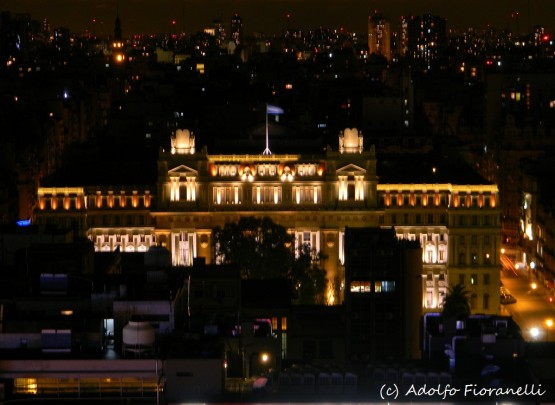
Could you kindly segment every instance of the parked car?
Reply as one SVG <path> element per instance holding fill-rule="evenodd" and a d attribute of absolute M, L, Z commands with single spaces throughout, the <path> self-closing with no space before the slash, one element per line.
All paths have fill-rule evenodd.
<path fill-rule="evenodd" d="M 500 299 L 500 303 L 503 305 L 512 304 L 517 302 L 516 298 L 510 294 L 501 294 Z"/>

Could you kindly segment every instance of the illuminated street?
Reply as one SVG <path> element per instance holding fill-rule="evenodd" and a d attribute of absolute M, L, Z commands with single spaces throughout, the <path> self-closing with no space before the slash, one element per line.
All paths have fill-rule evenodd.
<path fill-rule="evenodd" d="M 501 314 L 511 315 L 515 321 L 521 328 L 523 336 L 526 341 L 555 341 L 555 308 L 554 303 L 550 302 L 548 291 L 542 283 L 537 281 L 530 269 L 529 270 L 516 268 L 506 256 L 502 255 L 501 261 L 503 265 L 503 269 L 500 276 L 501 282 L 503 287 L 507 288 L 516 299 L 516 303 L 501 306 Z"/>

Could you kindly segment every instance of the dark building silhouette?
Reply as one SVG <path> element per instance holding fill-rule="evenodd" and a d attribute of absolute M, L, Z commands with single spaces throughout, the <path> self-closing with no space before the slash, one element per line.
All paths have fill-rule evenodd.
<path fill-rule="evenodd" d="M 420 245 L 416 242 L 397 240 L 394 228 L 346 228 L 345 237 L 345 305 L 348 316 L 347 327 L 347 335 L 350 340 L 347 344 L 347 356 L 354 362 L 396 361 L 419 357 L 418 341 L 422 294 L 421 278 L 422 266 Z"/>

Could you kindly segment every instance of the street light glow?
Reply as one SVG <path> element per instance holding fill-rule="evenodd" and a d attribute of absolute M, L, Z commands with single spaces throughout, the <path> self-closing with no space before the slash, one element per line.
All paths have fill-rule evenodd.
<path fill-rule="evenodd" d="M 538 337 L 540 333 L 539 328 L 535 327 L 534 327 L 530 329 L 530 333 L 533 338 L 537 338 Z"/>

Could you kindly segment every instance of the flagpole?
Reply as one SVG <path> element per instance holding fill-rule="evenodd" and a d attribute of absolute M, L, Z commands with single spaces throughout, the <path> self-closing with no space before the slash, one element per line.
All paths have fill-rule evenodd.
<path fill-rule="evenodd" d="M 262 154 L 265 155 L 270 155 L 272 154 L 269 148 L 269 138 L 268 119 L 268 103 L 266 103 L 265 125 L 265 127 L 266 147 Z"/>

